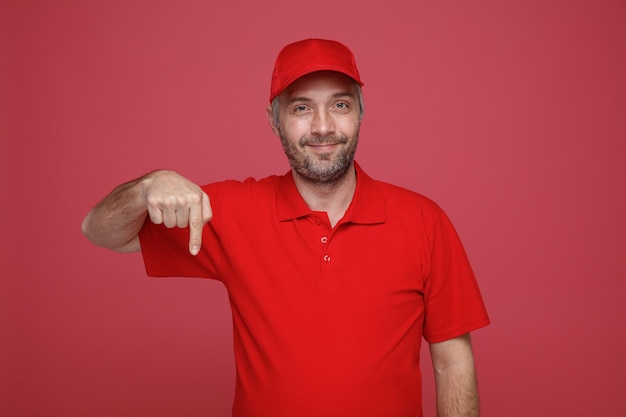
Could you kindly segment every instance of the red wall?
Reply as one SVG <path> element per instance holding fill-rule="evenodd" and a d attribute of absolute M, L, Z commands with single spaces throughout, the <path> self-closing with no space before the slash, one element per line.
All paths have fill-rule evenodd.
<path fill-rule="evenodd" d="M 8 416 L 229 416 L 234 382 L 230 314 L 225 290 L 219 283 L 203 280 L 146 278 L 139 254 L 119 255 L 89 245 L 80 232 L 80 221 L 91 206 L 114 186 L 158 167 L 172 168 L 199 182 L 286 172 L 287 165 L 279 143 L 266 124 L 265 115 L 272 61 L 282 45 L 309 36 L 337 38 L 355 50 L 365 84 L 366 113 L 357 159 L 371 175 L 425 193 L 443 206 L 455 222 L 475 267 L 494 324 L 474 334 L 484 416 L 616 416 L 624 413 L 626 308 L 621 300 L 626 289 L 626 4 L 623 0 L 573 1 L 330 1 L 302 2 L 272 1 L 25 1 L 3 1 L 0 7 L 1 214 L 0 265 L 0 414 Z M 434 416 L 432 379 L 425 363 L 425 415 Z"/>

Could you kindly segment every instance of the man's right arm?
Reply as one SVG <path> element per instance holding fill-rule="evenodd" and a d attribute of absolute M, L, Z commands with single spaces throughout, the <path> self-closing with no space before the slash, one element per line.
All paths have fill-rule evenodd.
<path fill-rule="evenodd" d="M 141 250 L 138 234 L 148 215 L 154 224 L 163 224 L 167 227 L 190 227 L 189 252 L 196 256 L 201 246 L 202 228 L 213 217 L 208 195 L 197 185 L 173 171 L 160 170 L 150 173 L 142 177 L 119 186 L 101 201 L 87 214 L 82 224 L 82 231 L 91 242 L 97 245 L 121 252 L 132 252 Z"/>

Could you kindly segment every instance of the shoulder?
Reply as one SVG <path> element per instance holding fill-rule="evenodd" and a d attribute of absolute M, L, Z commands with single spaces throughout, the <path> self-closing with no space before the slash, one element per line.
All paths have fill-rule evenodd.
<path fill-rule="evenodd" d="M 398 209 L 405 210 L 410 209 L 423 211 L 437 212 L 441 211 L 440 207 L 431 199 L 424 195 L 417 192 L 394 184 L 370 177 L 362 168 L 359 164 L 355 162 L 357 173 L 357 194 L 360 192 L 369 196 L 370 202 L 374 199 L 382 199 L 387 210 L 393 210 Z"/>
<path fill-rule="evenodd" d="M 382 181 L 376 180 L 372 180 L 375 188 L 379 193 L 384 202 L 388 214 L 393 214 L 407 216 L 415 216 L 418 214 L 433 221 L 441 215 L 443 211 L 439 204 L 430 198 L 418 192 L 396 185 Z"/>
<path fill-rule="evenodd" d="M 396 185 L 378 180 L 373 180 L 374 184 L 381 192 L 383 196 L 387 199 L 394 201 L 404 202 L 408 204 L 413 204 L 426 207 L 430 209 L 440 209 L 438 204 L 428 197 L 418 192 Z"/>
<path fill-rule="evenodd" d="M 378 213 L 375 217 L 379 219 L 383 217 L 388 226 L 395 226 L 404 230 L 417 228 L 432 230 L 434 224 L 437 223 L 443 212 L 439 205 L 429 197 L 415 191 L 371 177 L 355 162 L 357 173 L 356 210 L 361 218 L 372 213 Z"/>
<path fill-rule="evenodd" d="M 232 179 L 205 184 L 201 187 L 208 196 L 212 208 L 213 216 L 210 226 L 222 230 L 227 227 L 230 231 L 234 225 L 243 226 L 253 224 L 261 219 L 275 218 L 277 191 L 281 176 L 270 176 L 260 179 L 250 177 L 243 180 L 236 180 Z"/>

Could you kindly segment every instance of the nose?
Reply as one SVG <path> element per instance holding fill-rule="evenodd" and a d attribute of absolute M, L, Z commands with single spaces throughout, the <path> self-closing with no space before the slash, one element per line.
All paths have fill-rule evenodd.
<path fill-rule="evenodd" d="M 332 116 L 327 109 L 318 109 L 314 113 L 311 125 L 311 133 L 315 135 L 325 136 L 329 134 L 334 133 L 335 129 L 333 117 Z"/>

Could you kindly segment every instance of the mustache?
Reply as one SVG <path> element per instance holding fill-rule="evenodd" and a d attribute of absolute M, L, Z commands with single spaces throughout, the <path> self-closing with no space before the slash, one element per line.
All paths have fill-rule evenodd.
<path fill-rule="evenodd" d="M 348 138 L 343 135 L 336 135 L 331 135 L 320 136 L 310 137 L 305 137 L 299 140 L 299 144 L 301 147 L 309 145 L 316 145 L 339 144 L 345 144 L 348 142 Z"/>

